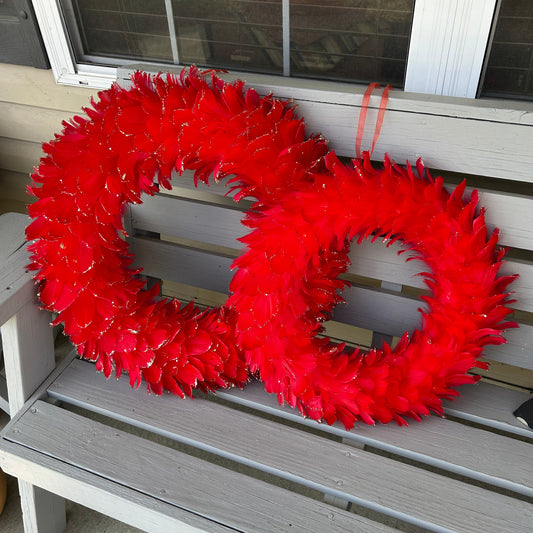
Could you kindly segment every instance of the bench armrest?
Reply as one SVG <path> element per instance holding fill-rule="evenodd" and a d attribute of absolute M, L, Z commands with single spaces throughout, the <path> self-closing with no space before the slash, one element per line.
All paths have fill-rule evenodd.
<path fill-rule="evenodd" d="M 40 310 L 36 298 L 36 290 L 32 275 L 26 268 L 29 260 L 23 235 L 27 217 L 11 213 L 0 217 L 0 282 L 0 320 L 9 409 L 11 417 L 15 414 L 55 366 L 53 338 L 53 334 L 50 324 L 50 313 Z"/>

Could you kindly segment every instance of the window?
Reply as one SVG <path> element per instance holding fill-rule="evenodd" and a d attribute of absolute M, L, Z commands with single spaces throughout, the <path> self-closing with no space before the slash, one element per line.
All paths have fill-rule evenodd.
<path fill-rule="evenodd" d="M 414 0 L 337 0 L 322 2 L 315 0 L 190 0 L 155 1 L 149 2 L 130 0 L 61 0 L 77 60 L 111 65 L 119 60 L 136 60 L 215 67 L 275 74 L 364 82 L 377 81 L 403 88 L 414 4 Z"/>
<path fill-rule="evenodd" d="M 529 0 L 502 0 L 488 57 L 480 95 L 494 97 L 519 98 L 533 100 L 533 2 Z"/>
<path fill-rule="evenodd" d="M 403 88 L 414 7 L 414 0 L 362 0 L 321 2 L 317 0 L 292 0 L 290 4 L 290 74 L 296 76 L 306 76 L 365 82 L 380 82 Z"/>
<path fill-rule="evenodd" d="M 56 79 L 61 83 L 104 88 L 117 78 L 117 67 L 135 63 L 158 65 L 196 65 L 264 75 L 263 81 L 274 90 L 279 87 L 301 86 L 300 79 L 313 79 L 306 87 L 321 88 L 318 79 L 350 83 L 351 87 L 365 86 L 371 81 L 387 83 L 409 92 L 472 98 L 499 95 L 514 98 L 531 98 L 531 30 L 531 0 L 367 0 L 169 0 L 32 0 Z"/>

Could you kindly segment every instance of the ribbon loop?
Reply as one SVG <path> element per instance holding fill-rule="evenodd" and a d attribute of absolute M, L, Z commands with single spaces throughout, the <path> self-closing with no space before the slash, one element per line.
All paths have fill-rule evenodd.
<path fill-rule="evenodd" d="M 370 84 L 364 93 L 358 122 L 355 146 L 356 158 L 361 159 L 361 147 L 362 141 L 371 94 L 376 89 L 380 88 L 379 84 L 374 82 Z M 382 93 L 372 143 L 370 153 L 372 155 L 378 138 L 380 134 L 389 97 L 389 92 L 393 88 L 388 84 L 384 89 Z"/>

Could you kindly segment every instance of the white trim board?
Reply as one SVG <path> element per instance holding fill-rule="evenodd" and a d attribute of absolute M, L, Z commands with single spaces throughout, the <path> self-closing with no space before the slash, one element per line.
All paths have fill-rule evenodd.
<path fill-rule="evenodd" d="M 429 0 L 416 0 L 404 91 L 431 94 L 475 98 L 482 70 L 496 4 L 496 0 Z"/>

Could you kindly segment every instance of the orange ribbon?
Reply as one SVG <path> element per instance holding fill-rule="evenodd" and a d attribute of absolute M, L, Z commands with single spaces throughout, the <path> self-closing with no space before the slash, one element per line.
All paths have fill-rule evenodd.
<path fill-rule="evenodd" d="M 361 158 L 361 146 L 366 119 L 370 97 L 374 89 L 381 87 L 378 83 L 371 83 L 368 87 L 364 94 L 357 128 L 355 148 L 357 158 Z M 384 89 L 381 97 L 378 114 L 370 154 L 372 155 L 378 138 L 380 133 L 383 122 L 389 96 L 389 90 L 393 90 L 391 86 L 387 85 Z"/>

